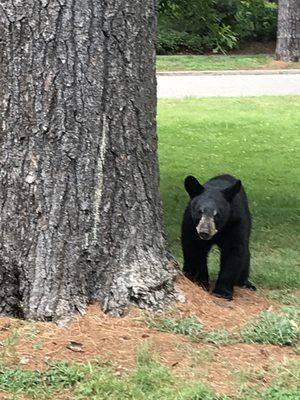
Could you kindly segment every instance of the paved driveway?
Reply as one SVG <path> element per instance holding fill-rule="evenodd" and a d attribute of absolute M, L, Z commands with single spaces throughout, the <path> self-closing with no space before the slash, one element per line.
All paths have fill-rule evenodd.
<path fill-rule="evenodd" d="M 234 96 L 250 96 L 273 95 L 300 95 L 300 72 L 292 74 L 271 74 L 257 75 L 253 74 L 231 75 L 166 75 L 158 75 L 157 79 L 158 83 L 158 98 L 179 98 L 188 96 L 193 97 L 204 97 L 221 96 L 225 97 Z"/>

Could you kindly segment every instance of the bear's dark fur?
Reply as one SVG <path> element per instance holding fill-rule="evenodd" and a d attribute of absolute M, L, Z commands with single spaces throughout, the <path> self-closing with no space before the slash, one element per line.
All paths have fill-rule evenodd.
<path fill-rule="evenodd" d="M 195 177 L 189 176 L 185 179 L 185 188 L 191 199 L 185 211 L 182 226 L 182 246 L 184 258 L 184 265 L 183 270 L 186 276 L 209 290 L 209 278 L 207 266 L 207 257 L 212 245 L 218 245 L 221 254 L 220 270 L 213 294 L 231 300 L 233 296 L 233 289 L 235 285 L 255 290 L 255 286 L 248 280 L 250 265 L 249 241 L 251 228 L 251 216 L 249 211 L 247 197 L 240 180 L 228 175 L 222 175 L 213 178 L 202 186 Z"/>

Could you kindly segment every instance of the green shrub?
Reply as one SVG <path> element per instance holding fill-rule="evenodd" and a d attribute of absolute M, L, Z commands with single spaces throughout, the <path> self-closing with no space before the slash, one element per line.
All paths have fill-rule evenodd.
<path fill-rule="evenodd" d="M 237 11 L 235 15 L 236 24 L 233 24 L 233 28 L 241 41 L 248 41 L 255 40 L 259 41 L 274 40 L 276 39 L 277 17 L 277 13 L 278 5 L 274 3 L 264 0 L 245 0 L 241 1 L 238 1 Z"/>
<path fill-rule="evenodd" d="M 191 52 L 200 54 L 210 50 L 216 53 L 223 53 L 227 50 L 236 47 L 237 43 L 237 39 L 235 34 L 229 26 L 224 26 L 212 25 L 210 31 L 206 34 L 202 36 L 200 34 L 181 32 L 172 29 L 168 30 L 163 29 L 159 31 L 157 39 L 157 50 L 158 54 L 171 54 L 189 51 Z"/>
<path fill-rule="evenodd" d="M 210 30 L 213 34 L 211 38 L 211 40 L 213 44 L 212 51 L 215 53 L 225 53 L 226 50 L 235 48 L 237 45 L 238 40 L 237 39 L 237 35 L 233 31 L 229 25 L 221 25 L 213 24 Z"/>
<path fill-rule="evenodd" d="M 159 54 L 165 54 L 186 51 L 201 53 L 209 51 L 220 52 L 224 52 L 237 46 L 240 41 L 258 41 L 273 40 L 276 38 L 277 12 L 278 5 L 273 1 L 269 0 L 160 0 L 159 5 L 158 32 L 157 49 Z"/>
<path fill-rule="evenodd" d="M 200 53 L 205 51 L 212 50 L 216 52 L 222 52 L 235 46 L 237 41 L 236 36 L 229 25 L 225 24 L 219 17 L 215 5 L 215 0 L 171 0 L 160 2 L 159 11 L 157 49 L 159 54 L 173 53 L 187 50 Z"/>
<path fill-rule="evenodd" d="M 163 54 L 176 53 L 183 51 L 186 49 L 197 52 L 202 52 L 205 45 L 205 40 L 198 35 L 194 34 L 189 34 L 186 32 L 179 32 L 171 29 L 169 30 L 163 30 L 159 32 L 157 39 L 157 50 L 159 54 Z"/>

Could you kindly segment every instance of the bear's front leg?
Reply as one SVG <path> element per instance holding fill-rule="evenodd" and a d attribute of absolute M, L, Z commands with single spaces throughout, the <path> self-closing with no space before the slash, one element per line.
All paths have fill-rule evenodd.
<path fill-rule="evenodd" d="M 202 252 L 200 256 L 199 255 L 198 265 L 198 269 L 197 273 L 195 277 L 195 281 L 206 290 L 209 291 L 210 287 L 209 286 L 209 277 L 207 263 L 207 252 Z"/>
<path fill-rule="evenodd" d="M 182 227 L 182 233 L 181 237 L 183 254 L 184 259 L 183 272 L 187 278 L 194 282 L 196 282 L 209 291 L 209 278 L 207 266 L 207 255 L 210 247 L 205 244 L 204 246 L 202 242 L 199 238 L 196 229 L 196 227 L 191 217 L 189 207 L 185 213 L 183 222 Z"/>
<path fill-rule="evenodd" d="M 202 253 L 199 250 L 192 253 L 184 254 L 184 262 L 183 271 L 186 277 L 188 277 L 192 281 L 197 283 L 201 286 L 206 290 L 209 291 L 209 278 L 207 264 L 207 253 Z"/>
<path fill-rule="evenodd" d="M 240 275 L 241 266 L 243 255 L 243 246 L 239 246 L 238 244 L 231 245 L 227 244 L 221 247 L 221 265 L 219 275 L 216 284 L 215 288 L 213 291 L 213 295 L 227 299 L 232 301 L 233 295 L 233 289 L 235 284 L 237 280 Z"/>

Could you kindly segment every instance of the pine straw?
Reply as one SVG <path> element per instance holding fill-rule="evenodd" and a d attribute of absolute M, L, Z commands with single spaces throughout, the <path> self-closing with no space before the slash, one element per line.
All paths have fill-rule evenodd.
<path fill-rule="evenodd" d="M 0 342 L 4 340 L 14 333 L 17 337 L 17 344 L 2 346 L 2 356 L 6 364 L 23 368 L 38 369 L 46 368 L 49 361 L 85 362 L 96 358 L 103 362 L 112 361 L 113 367 L 120 375 L 134 367 L 136 350 L 146 341 L 150 343 L 159 360 L 172 368 L 178 373 L 189 378 L 206 380 L 218 393 L 232 394 L 234 385 L 232 371 L 242 369 L 267 370 L 276 362 L 282 362 L 286 359 L 297 357 L 291 348 L 263 345 L 237 344 L 219 347 L 208 344 L 193 342 L 189 337 L 156 331 L 146 326 L 144 312 L 132 307 L 123 318 L 110 317 L 101 312 L 99 305 L 95 304 L 88 307 L 86 316 L 78 316 L 65 328 L 60 328 L 53 323 L 33 322 L 25 322 L 10 318 L 0 318 Z M 186 302 L 177 304 L 168 314 L 175 317 L 194 316 L 200 319 L 206 330 L 225 328 L 232 332 L 238 331 L 245 322 L 256 317 L 261 311 L 269 309 L 275 304 L 247 290 L 236 289 L 233 302 L 215 298 L 185 278 L 181 276 L 177 280 L 177 288 L 186 295 Z M 83 352 L 73 352 L 66 347 L 70 341 L 82 343 Z M 21 359 L 28 359 L 25 365 L 19 365 Z"/>
<path fill-rule="evenodd" d="M 239 288 L 235 288 L 234 295 L 234 300 L 230 301 L 218 298 L 212 296 L 201 288 L 185 278 L 181 276 L 178 279 L 178 286 L 186 297 L 186 302 L 182 304 L 177 304 L 177 309 L 184 315 L 195 315 L 201 320 L 206 328 L 211 329 L 217 329 L 224 328 L 231 331 L 239 327 L 248 320 L 253 318 L 262 311 L 273 307 L 273 303 L 257 296 L 255 292 Z"/>

